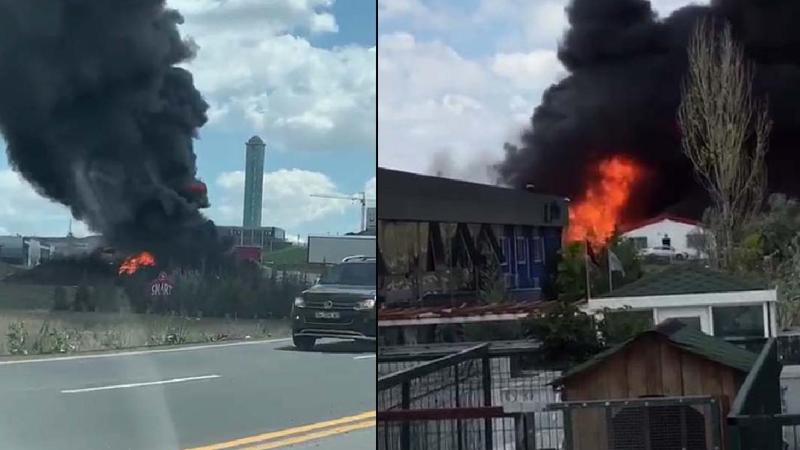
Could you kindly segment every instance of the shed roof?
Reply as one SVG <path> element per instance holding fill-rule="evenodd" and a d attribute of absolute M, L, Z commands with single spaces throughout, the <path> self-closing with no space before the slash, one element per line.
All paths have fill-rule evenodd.
<path fill-rule="evenodd" d="M 635 297 L 711 293 L 762 290 L 766 290 L 770 288 L 767 281 L 739 275 L 734 275 L 714 270 L 695 264 L 677 264 L 662 271 L 646 275 L 634 282 L 598 297 L 603 298 Z"/>
<path fill-rule="evenodd" d="M 464 181 L 418 174 L 382 168 L 378 168 L 378 177 L 380 184 L 378 191 L 378 220 L 387 220 L 425 222 L 429 221 L 459 223 L 545 226 L 561 227 L 566 225 L 568 217 L 567 202 L 563 197 Z"/>
<path fill-rule="evenodd" d="M 676 319 L 670 319 L 660 324 L 653 329 L 642 333 L 620 344 L 598 354 L 586 361 L 574 367 L 551 383 L 555 385 L 561 385 L 565 380 L 590 369 L 628 347 L 632 343 L 646 335 L 656 335 L 664 338 L 674 345 L 686 351 L 707 359 L 744 372 L 749 372 L 758 355 L 730 343 L 722 339 L 711 336 L 691 327 Z"/>
<path fill-rule="evenodd" d="M 659 223 L 666 220 L 699 227 L 702 223 L 700 221 L 679 216 L 670 214 L 662 214 L 657 216 L 637 222 L 624 224 L 620 227 L 620 232 L 625 233 L 639 229 L 652 224 Z"/>

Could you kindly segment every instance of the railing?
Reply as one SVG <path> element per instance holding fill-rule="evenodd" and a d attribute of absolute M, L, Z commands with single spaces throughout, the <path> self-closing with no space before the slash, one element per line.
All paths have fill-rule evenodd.
<path fill-rule="evenodd" d="M 754 365 L 740 388 L 727 419 L 729 430 L 729 449 L 734 450 L 774 450 L 797 449 L 800 438 L 798 431 L 800 424 L 800 414 L 782 414 L 780 378 L 782 366 L 779 358 L 778 339 L 772 338 L 765 344 Z"/>
<path fill-rule="evenodd" d="M 559 401 L 559 397 L 549 384 L 560 375 L 562 371 L 542 367 L 534 361 L 541 345 L 537 342 L 518 342 L 496 342 L 478 345 L 465 343 L 424 345 L 380 349 L 378 357 L 378 418 L 379 448 L 383 450 L 406 449 L 558 449 L 563 438 L 561 416 L 559 411 L 544 411 L 544 405 Z M 520 412 L 520 404 L 539 406 L 536 411 Z"/>

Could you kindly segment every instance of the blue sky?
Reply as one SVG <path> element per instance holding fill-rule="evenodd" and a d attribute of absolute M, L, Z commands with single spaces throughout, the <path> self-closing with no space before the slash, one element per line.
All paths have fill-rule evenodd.
<path fill-rule="evenodd" d="M 489 169 L 503 158 L 503 143 L 518 141 L 545 89 L 567 74 L 557 57 L 558 43 L 568 26 L 565 10 L 569 0 L 379 0 L 378 70 L 379 165 L 422 173 L 441 173 L 445 176 L 486 183 L 496 183 L 496 175 Z M 651 6 L 661 16 L 667 15 L 679 7 L 689 4 L 690 0 L 651 0 Z M 698 0 L 693 3 L 708 3 Z"/>
<path fill-rule="evenodd" d="M 375 108 L 376 12 L 375 2 L 355 0 L 227 0 L 168 0 L 168 5 L 179 10 L 186 17 L 180 31 L 195 40 L 200 48 L 196 58 L 185 65 L 195 75 L 195 84 L 210 104 L 209 123 L 201 129 L 195 145 L 199 175 L 207 184 L 212 207 L 206 213 L 219 224 L 241 224 L 244 143 L 253 135 L 259 135 L 267 144 L 263 223 L 287 229 L 287 234 L 342 233 L 358 229 L 360 207 L 354 202 L 313 199 L 310 194 L 351 195 L 366 189 L 374 199 L 376 152 Z M 4 158 L 0 160 L 0 233 L 64 235 L 69 221 L 68 210 L 36 195 L 31 187 L 10 170 Z M 80 235 L 89 232 L 83 224 L 74 225 Z"/>

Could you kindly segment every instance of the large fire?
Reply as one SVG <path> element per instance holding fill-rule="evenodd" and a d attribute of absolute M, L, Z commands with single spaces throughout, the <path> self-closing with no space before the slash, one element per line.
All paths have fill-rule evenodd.
<path fill-rule="evenodd" d="M 638 179 L 641 171 L 633 161 L 620 157 L 613 157 L 600 163 L 599 168 L 599 178 L 591 182 L 583 197 L 569 207 L 569 225 L 566 236 L 567 241 L 578 241 L 587 240 L 595 247 L 602 247 L 612 236 L 627 202 L 634 182 Z"/>
<path fill-rule="evenodd" d="M 135 273 L 140 268 L 146 266 L 155 266 L 156 262 L 154 256 L 146 251 L 136 255 L 126 258 L 120 266 L 118 272 L 120 275 L 125 274 L 130 275 Z"/>

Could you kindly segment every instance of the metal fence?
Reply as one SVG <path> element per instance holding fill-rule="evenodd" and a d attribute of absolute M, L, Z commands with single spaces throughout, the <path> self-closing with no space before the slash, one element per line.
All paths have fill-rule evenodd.
<path fill-rule="evenodd" d="M 606 400 L 582 402 L 564 402 L 551 405 L 550 408 L 563 411 L 565 424 L 564 449 L 572 450 L 720 450 L 722 440 L 719 403 L 717 399 L 707 396 L 671 397 L 621 400 Z"/>
<path fill-rule="evenodd" d="M 559 397 L 549 384 L 561 374 L 560 370 L 538 368 L 531 358 L 538 353 L 538 343 L 513 343 L 469 344 L 413 347 L 404 354 L 387 355 L 379 351 L 378 368 L 379 377 L 378 392 L 379 448 L 388 450 L 401 449 L 560 449 L 563 431 L 560 411 L 545 411 L 546 404 L 559 401 Z"/>
<path fill-rule="evenodd" d="M 797 449 L 800 442 L 798 430 L 800 426 L 800 414 L 782 414 L 780 376 L 782 368 L 781 359 L 791 359 L 791 351 L 785 349 L 790 348 L 783 345 L 783 350 L 779 350 L 778 339 L 772 338 L 766 342 L 755 363 L 742 385 L 734 401 L 727 419 L 729 430 L 731 450 L 774 450 Z"/>

